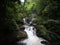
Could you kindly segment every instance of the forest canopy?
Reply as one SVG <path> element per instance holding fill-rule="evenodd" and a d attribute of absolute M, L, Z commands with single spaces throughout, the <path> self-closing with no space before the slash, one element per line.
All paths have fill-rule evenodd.
<path fill-rule="evenodd" d="M 52 45 L 59 45 L 60 39 L 60 1 L 58 0 L 26 0 L 23 2 L 20 1 L 22 0 L 1 0 L 0 3 L 0 45 L 6 45 L 4 44 L 9 45 L 14 45 L 18 39 L 17 35 L 18 35 L 20 29 L 19 29 L 23 24 L 22 18 L 23 19 L 25 17 L 32 18 L 32 17 L 36 18 L 36 20 L 32 22 L 35 23 L 37 24 L 37 36 L 40 37 L 41 37 L 47 40 L 52 43 L 56 43 Z M 24 38 L 24 35 L 23 36 Z"/>

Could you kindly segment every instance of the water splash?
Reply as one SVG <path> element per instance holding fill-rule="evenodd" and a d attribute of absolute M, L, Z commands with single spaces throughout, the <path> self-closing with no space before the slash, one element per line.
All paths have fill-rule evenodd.
<path fill-rule="evenodd" d="M 43 39 L 38 37 L 36 34 L 36 28 L 34 26 L 25 24 L 24 27 L 26 28 L 24 30 L 27 34 L 28 38 L 22 41 L 19 42 L 22 43 L 26 43 L 26 45 L 45 45 L 40 42 L 45 41 L 47 41 Z M 24 23 L 26 23 L 25 19 L 24 18 Z"/>
<path fill-rule="evenodd" d="M 23 25 L 25 26 L 25 30 L 23 30 L 27 33 L 28 39 L 26 39 L 23 41 L 22 42 L 27 44 L 25 45 L 45 45 L 41 43 L 41 41 L 45 41 L 45 40 L 36 36 L 36 28 L 35 30 L 34 26 Z"/>

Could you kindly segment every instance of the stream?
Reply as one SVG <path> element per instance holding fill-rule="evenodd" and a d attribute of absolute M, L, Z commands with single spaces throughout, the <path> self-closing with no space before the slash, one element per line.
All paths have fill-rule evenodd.
<path fill-rule="evenodd" d="M 23 25 L 25 28 L 24 30 L 26 32 L 28 38 L 18 42 L 18 43 L 23 43 L 24 45 L 45 45 L 44 43 L 40 43 L 44 41 L 47 41 L 45 39 L 41 38 L 36 35 L 36 31 L 37 31 L 36 28 L 33 25 L 28 25 L 29 23 L 26 22 L 26 20 L 24 19 L 24 22 L 25 24 Z M 28 23 L 26 24 L 26 23 Z M 30 21 L 31 22 L 31 21 Z"/>

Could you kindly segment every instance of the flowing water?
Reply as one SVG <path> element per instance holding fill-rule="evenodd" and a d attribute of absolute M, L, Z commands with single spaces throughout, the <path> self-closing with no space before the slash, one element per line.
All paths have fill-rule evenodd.
<path fill-rule="evenodd" d="M 24 25 L 25 29 L 24 30 L 27 34 L 27 36 L 28 38 L 22 41 L 19 42 L 21 43 L 25 43 L 27 45 L 46 45 L 41 43 L 43 41 L 47 41 L 43 39 L 38 37 L 36 34 L 36 28 L 34 26 L 30 25 Z"/>
<path fill-rule="evenodd" d="M 26 45 L 45 45 L 41 43 L 41 41 L 45 41 L 45 40 L 36 36 L 36 28 L 35 30 L 34 26 L 32 26 L 24 25 L 25 29 L 24 31 L 27 33 L 28 38 L 22 41 L 19 42 L 24 43 L 26 43 Z"/>

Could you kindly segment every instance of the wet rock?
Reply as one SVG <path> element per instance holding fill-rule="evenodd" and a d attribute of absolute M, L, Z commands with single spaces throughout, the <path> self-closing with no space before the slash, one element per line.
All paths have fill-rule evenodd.
<path fill-rule="evenodd" d="M 23 39 L 27 38 L 27 35 L 25 31 L 19 31 L 18 36 L 17 36 L 19 40 L 23 40 Z"/>

